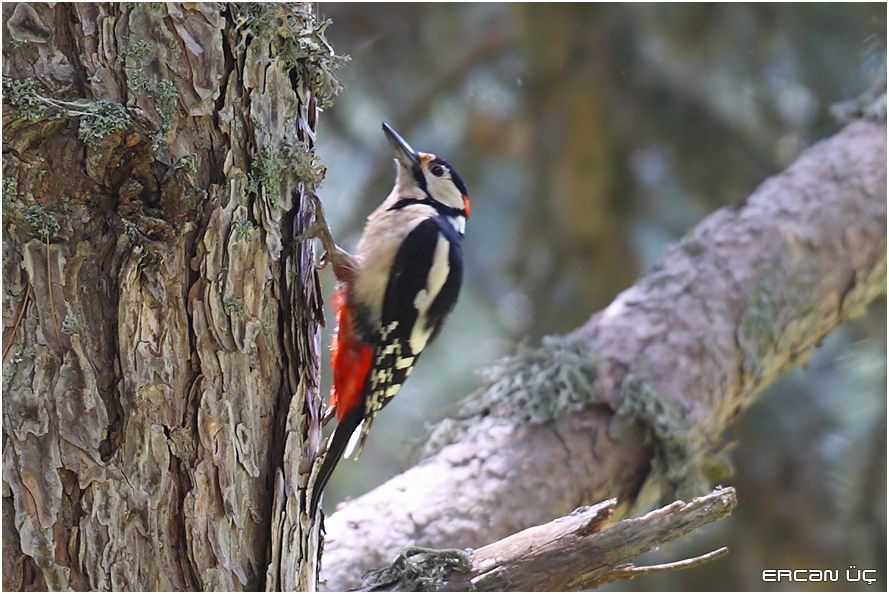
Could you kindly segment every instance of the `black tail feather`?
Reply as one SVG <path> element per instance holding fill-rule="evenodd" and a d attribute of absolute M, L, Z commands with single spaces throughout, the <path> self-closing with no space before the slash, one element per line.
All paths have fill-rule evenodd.
<path fill-rule="evenodd" d="M 338 423 L 328 447 L 323 461 L 313 487 L 310 506 L 310 517 L 314 518 L 317 511 L 319 501 L 325 487 L 344 452 L 353 433 L 360 424 L 363 417 L 363 407 L 359 406 L 348 414 Z"/>

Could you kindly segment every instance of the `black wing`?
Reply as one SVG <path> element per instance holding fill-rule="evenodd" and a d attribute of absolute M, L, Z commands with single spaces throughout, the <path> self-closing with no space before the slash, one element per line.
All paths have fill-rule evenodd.
<path fill-rule="evenodd" d="M 396 255 L 383 303 L 381 324 L 375 349 L 375 358 L 368 381 L 365 402 L 365 418 L 356 452 L 359 453 L 374 416 L 397 394 L 426 345 L 437 336 L 445 319 L 456 303 L 462 281 L 463 268 L 462 257 L 462 238 L 443 216 L 422 221 L 409 233 Z M 444 281 L 438 286 L 429 286 L 431 269 L 442 264 L 446 267 Z M 427 338 L 421 344 L 412 345 L 411 336 L 418 324 Z M 445 248 L 442 242 L 446 243 L 447 257 L 436 262 L 436 252 Z M 418 297 L 424 290 L 424 296 L 418 309 Z"/>

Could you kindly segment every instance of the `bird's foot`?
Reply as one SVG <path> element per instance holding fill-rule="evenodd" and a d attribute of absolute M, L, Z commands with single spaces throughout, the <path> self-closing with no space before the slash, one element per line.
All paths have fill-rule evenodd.
<path fill-rule="evenodd" d="M 325 216 L 320 199 L 314 192 L 310 192 L 309 197 L 314 206 L 315 222 L 296 237 L 297 243 L 312 239 L 319 239 L 324 250 L 320 259 L 315 265 L 317 269 L 322 269 L 330 263 L 338 280 L 344 281 L 350 279 L 356 267 L 355 257 L 337 245 L 334 240 Z"/>

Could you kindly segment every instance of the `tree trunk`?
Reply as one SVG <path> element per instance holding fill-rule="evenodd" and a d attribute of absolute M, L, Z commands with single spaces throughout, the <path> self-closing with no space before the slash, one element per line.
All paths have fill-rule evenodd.
<path fill-rule="evenodd" d="M 314 589 L 318 530 L 304 513 L 305 488 L 319 442 L 318 347 L 321 300 L 312 246 L 293 241 L 315 214 L 306 196 L 325 174 L 312 152 L 317 114 L 340 89 L 332 73 L 339 64 L 309 6 L 185 4 L 20 4 L 4 5 L 3 204 L 4 225 L 3 378 L 4 397 L 3 584 L 5 589 L 173 590 Z"/>

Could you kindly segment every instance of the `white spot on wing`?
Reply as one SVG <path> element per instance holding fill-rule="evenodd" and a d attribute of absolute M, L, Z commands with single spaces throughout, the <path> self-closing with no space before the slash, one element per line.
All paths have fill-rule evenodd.
<path fill-rule="evenodd" d="M 418 313 L 416 322 L 411 331 L 410 342 L 411 351 L 415 354 L 419 354 L 424 348 L 431 334 L 431 330 L 427 328 L 426 314 L 448 278 L 449 272 L 449 253 L 450 245 L 447 239 L 439 233 L 437 242 L 427 280 L 426 287 L 417 294 L 413 304 Z"/>
<path fill-rule="evenodd" d="M 411 367 L 414 363 L 415 357 L 404 357 L 397 360 L 395 365 L 396 369 L 403 369 Z"/>

